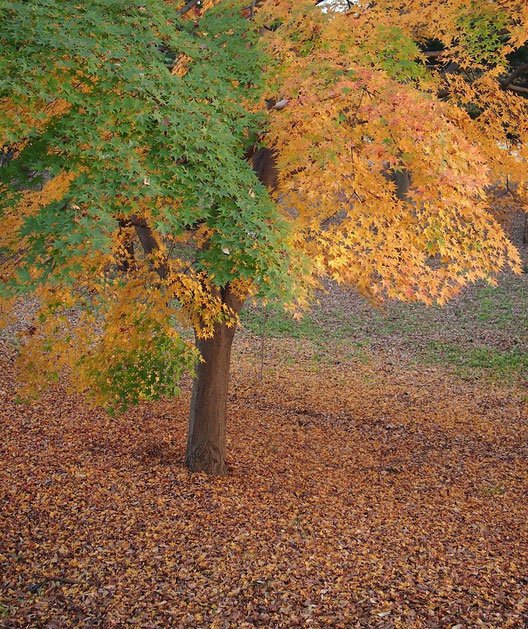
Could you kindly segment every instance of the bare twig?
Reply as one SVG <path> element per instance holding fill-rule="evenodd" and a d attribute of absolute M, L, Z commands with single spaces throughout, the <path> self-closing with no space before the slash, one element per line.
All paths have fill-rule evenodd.
<path fill-rule="evenodd" d="M 39 592 L 37 591 L 47 583 L 52 582 L 56 582 L 64 584 L 73 585 L 79 585 L 80 582 L 70 579 L 57 576 L 48 576 L 43 578 L 43 580 L 29 587 L 28 591 L 33 594 Z"/>

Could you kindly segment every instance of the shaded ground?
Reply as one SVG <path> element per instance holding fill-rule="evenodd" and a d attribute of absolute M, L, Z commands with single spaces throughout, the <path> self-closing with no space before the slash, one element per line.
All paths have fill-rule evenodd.
<path fill-rule="evenodd" d="M 146 405 L 114 420 L 55 389 L 31 407 L 15 403 L 10 356 L 2 358 L 2 433 L 0 570 L 3 574 L 1 627 L 10 627 L 388 627 L 524 627 L 528 625 L 528 473 L 528 405 L 521 389 L 488 387 L 451 378 L 436 367 L 403 370 L 398 364 L 370 362 L 320 366 L 299 342 L 282 340 L 280 349 L 296 356 L 295 366 L 277 354 L 263 384 L 254 380 L 257 344 L 240 339 L 228 412 L 232 474 L 225 480 L 189 474 L 182 468 L 188 400 Z M 60 577 L 76 583 L 43 582 L 46 577 Z"/>

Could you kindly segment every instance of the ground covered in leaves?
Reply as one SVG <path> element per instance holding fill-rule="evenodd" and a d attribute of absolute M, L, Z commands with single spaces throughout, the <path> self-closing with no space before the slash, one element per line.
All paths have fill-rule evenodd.
<path fill-rule="evenodd" d="M 526 389 L 528 362 L 528 275 L 503 277 L 498 287 L 474 286 L 444 309 L 390 303 L 384 312 L 375 312 L 350 292 L 342 293 L 330 286 L 319 307 L 298 326 L 280 315 L 249 308 L 237 338 L 229 404 L 230 477 L 217 479 L 188 474 L 183 465 L 189 394 L 177 401 L 146 404 L 115 418 L 89 408 L 58 386 L 29 406 L 16 397 L 13 336 L 0 335 L 0 581 L 0 627 L 41 629 L 157 627 L 340 627 L 411 628 L 528 627 L 528 397 Z"/>
<path fill-rule="evenodd" d="M 190 474 L 182 467 L 188 399 L 146 405 L 115 419 L 89 409 L 57 387 L 31 406 L 18 403 L 13 381 L 12 351 L 4 342 L 0 367 L 2 399 L 0 565 L 2 584 L 0 626 L 10 628 L 129 627 L 524 627 L 528 625 L 528 403 L 521 387 L 489 385 L 457 379 L 438 366 L 406 368 L 392 360 L 344 360 L 338 365 L 320 364 L 298 339 L 269 342 L 264 381 L 257 381 L 258 341 L 242 334 L 238 341 L 229 405 L 230 477 L 217 480 Z"/>

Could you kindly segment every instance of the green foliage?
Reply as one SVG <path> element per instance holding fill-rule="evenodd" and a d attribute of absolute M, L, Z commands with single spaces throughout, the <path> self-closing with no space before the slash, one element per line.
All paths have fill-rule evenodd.
<path fill-rule="evenodd" d="M 415 80 L 426 76 L 425 66 L 417 60 L 419 53 L 419 48 L 415 42 L 398 27 L 391 27 L 384 25 L 380 25 L 377 30 L 377 42 L 378 49 L 376 55 L 375 63 L 385 70 L 391 78 L 401 81 Z"/>
<path fill-rule="evenodd" d="M 150 337 L 142 337 L 138 346 L 129 351 L 120 349 L 114 350 L 113 355 L 103 363 L 99 354 L 85 358 L 83 366 L 92 385 L 90 393 L 96 401 L 104 401 L 108 411 L 113 414 L 117 411 L 123 411 L 142 400 L 156 400 L 162 397 L 173 397 L 179 394 L 179 383 L 184 372 L 192 375 L 198 356 L 193 347 L 178 337 L 172 337 L 159 330 L 152 330 Z"/>
<path fill-rule="evenodd" d="M 499 52 L 507 39 L 503 29 L 507 24 L 506 14 L 475 6 L 472 14 L 464 12 L 459 19 L 458 23 L 461 29 L 460 42 L 476 64 L 501 63 L 502 58 Z"/>
<path fill-rule="evenodd" d="M 25 149 L 0 172 L 0 182 L 19 192 L 31 179 L 27 173 L 72 173 L 75 177 L 65 196 L 25 220 L 20 235 L 28 237 L 27 265 L 43 270 L 45 280 L 61 283 L 78 271 L 73 261 L 88 243 L 92 251 L 110 252 L 117 215 L 132 215 L 146 205 L 159 234 L 179 235 L 195 223 L 205 223 L 212 231 L 210 246 L 196 252 L 196 269 L 208 271 L 219 286 L 234 278 L 260 276 L 262 289 L 276 287 L 278 279 L 287 277 L 283 249 L 284 226 L 275 207 L 244 156 L 263 126 L 262 114 L 251 113 L 247 106 L 260 98 L 262 67 L 265 60 L 254 24 L 243 17 L 240 2 L 227 2 L 203 15 L 199 27 L 178 18 L 174 7 L 158 0 L 90 0 L 78 3 L 0 0 L 0 19 L 2 23 L 2 54 L 0 58 L 0 99 L 10 99 L 22 108 L 0 121 L 0 134 L 10 143 L 25 142 Z M 184 77 L 171 72 L 172 64 L 182 57 L 192 61 Z M 45 112 L 62 100 L 68 106 L 44 125 Z M 17 205 L 19 194 L 5 195 L 0 205 L 4 212 Z M 43 280 L 20 275 L 12 280 L 11 289 Z M 51 265 L 62 273 L 50 274 Z"/>

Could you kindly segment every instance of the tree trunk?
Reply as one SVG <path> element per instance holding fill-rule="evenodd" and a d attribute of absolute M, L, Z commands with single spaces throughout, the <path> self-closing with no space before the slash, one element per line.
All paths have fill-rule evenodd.
<path fill-rule="evenodd" d="M 203 471 L 211 475 L 223 476 L 227 474 L 226 450 L 226 410 L 231 352 L 236 326 L 229 327 L 224 324 L 216 324 L 212 338 L 197 339 L 196 343 L 203 360 L 197 365 L 191 402 L 190 415 L 185 464 L 188 469 L 193 472 Z M 223 301 L 238 314 L 242 305 L 227 288 L 222 291 Z"/>
<path fill-rule="evenodd" d="M 395 171 L 393 175 L 393 179 L 396 184 L 396 193 L 397 197 L 401 200 L 406 201 L 410 186 L 410 172 L 406 169 L 402 171 Z"/>
<path fill-rule="evenodd" d="M 197 365 L 191 402 L 189 425 L 185 462 L 186 467 L 193 472 L 203 471 L 211 475 L 227 475 L 225 425 L 231 349 L 236 327 L 218 323 L 215 327 L 213 337 L 204 339 L 196 338 L 196 344 L 203 360 Z M 144 251 L 147 256 L 159 250 L 159 244 L 145 220 L 132 217 L 131 221 Z M 234 293 L 228 283 L 223 289 L 214 289 L 215 296 L 220 297 L 229 310 L 238 315 L 242 308 L 244 300 Z M 154 269 L 163 280 L 169 274 L 169 264 L 165 258 L 155 263 Z"/>

